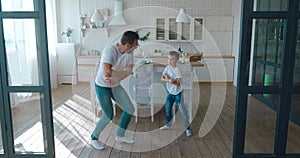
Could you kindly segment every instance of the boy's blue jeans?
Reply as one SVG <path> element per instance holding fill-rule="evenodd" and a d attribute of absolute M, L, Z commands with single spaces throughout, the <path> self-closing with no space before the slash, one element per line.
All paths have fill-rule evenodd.
<path fill-rule="evenodd" d="M 125 131 L 131 119 L 131 117 L 134 111 L 134 107 L 128 95 L 122 86 L 120 85 L 111 88 L 103 87 L 99 86 L 95 84 L 95 88 L 97 96 L 98 97 L 103 114 L 99 121 L 97 122 L 96 127 L 91 135 L 92 139 L 98 138 L 100 134 L 109 122 L 112 120 L 113 116 L 113 110 L 112 103 L 111 99 L 115 100 L 120 106 L 120 107 L 123 111 L 120 120 L 118 128 L 116 132 L 116 135 L 122 137 L 125 135 Z"/>
<path fill-rule="evenodd" d="M 172 108 L 175 101 L 177 103 L 175 104 L 179 107 L 179 111 L 182 117 L 184 122 L 184 126 L 186 130 L 190 130 L 188 119 L 186 112 L 186 110 L 183 104 L 181 103 L 184 101 L 181 101 L 182 96 L 182 92 L 178 93 L 180 94 L 174 95 L 167 93 L 166 104 L 165 110 L 166 112 L 166 123 L 170 128 L 171 124 L 172 114 Z"/>

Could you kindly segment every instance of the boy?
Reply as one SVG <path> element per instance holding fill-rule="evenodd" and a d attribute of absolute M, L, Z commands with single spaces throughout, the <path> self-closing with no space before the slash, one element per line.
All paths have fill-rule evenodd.
<path fill-rule="evenodd" d="M 179 108 L 179 110 L 184 122 L 184 126 L 186 131 L 186 134 L 188 137 L 192 135 L 190 129 L 188 120 L 185 108 L 182 102 L 181 103 L 182 92 L 183 88 L 180 85 L 182 76 L 177 66 L 177 63 L 179 59 L 179 53 L 176 51 L 170 51 L 169 54 L 168 59 L 168 63 L 169 65 L 165 68 L 161 77 L 161 81 L 166 82 L 167 93 L 166 104 L 166 109 L 165 107 L 166 113 L 166 125 L 160 128 L 160 130 L 166 130 L 171 128 L 171 124 L 172 112 L 173 103 L 176 102 L 176 103 Z"/>

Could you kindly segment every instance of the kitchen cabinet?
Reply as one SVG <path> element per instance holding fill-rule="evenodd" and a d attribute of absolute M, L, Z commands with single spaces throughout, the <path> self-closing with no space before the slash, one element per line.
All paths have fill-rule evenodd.
<path fill-rule="evenodd" d="M 165 28 L 166 28 L 165 18 L 157 18 L 156 21 L 156 40 L 163 40 L 167 39 L 165 38 L 166 36 L 166 32 Z"/>
<path fill-rule="evenodd" d="M 204 63 L 204 66 L 202 67 L 195 67 L 194 70 L 195 76 L 194 81 L 199 82 L 233 82 L 233 76 L 234 62 L 234 58 L 232 57 L 228 57 L 224 58 L 220 57 L 215 57 L 207 58 L 203 57 L 205 58 L 200 62 Z"/>
<path fill-rule="evenodd" d="M 197 41 L 202 41 L 203 39 L 203 28 L 204 30 L 203 24 L 204 20 L 200 17 L 191 19 L 190 23 L 177 23 L 175 17 L 165 17 L 161 18 L 157 18 L 156 21 L 156 37 L 155 39 L 159 41 L 188 41 L 192 40 Z"/>
<path fill-rule="evenodd" d="M 193 33 L 192 40 L 199 41 L 203 40 L 203 35 L 204 27 L 203 18 L 194 18 L 192 21 L 192 31 Z"/>
<path fill-rule="evenodd" d="M 77 56 L 77 63 L 78 81 L 81 82 L 90 82 L 90 79 L 96 71 L 96 68 L 97 64 L 100 60 L 100 56 Z"/>
<path fill-rule="evenodd" d="M 168 32 L 168 40 L 172 41 L 173 40 L 175 41 L 179 39 L 178 37 L 179 33 L 178 28 L 179 27 L 177 22 L 176 24 L 176 18 L 168 18 L 167 25 L 169 27 L 167 27 L 169 31 Z"/>
<path fill-rule="evenodd" d="M 232 48 L 233 28 L 233 17 L 231 16 L 209 16 L 205 17 L 205 28 L 207 31 L 205 34 L 205 39 L 210 39 L 210 38 L 214 41 L 220 52 L 222 52 L 223 55 L 231 55 L 232 53 Z M 207 44 L 205 52 L 215 52 L 215 51 L 213 47 L 215 46 L 211 45 L 210 46 L 211 42 L 204 42 Z"/>

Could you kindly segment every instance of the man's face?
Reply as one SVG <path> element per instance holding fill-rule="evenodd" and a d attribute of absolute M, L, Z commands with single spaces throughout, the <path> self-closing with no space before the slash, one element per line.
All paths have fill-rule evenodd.
<path fill-rule="evenodd" d="M 125 51 L 126 53 L 131 54 L 135 48 L 136 49 L 138 46 L 138 40 L 134 40 L 133 44 L 127 44 L 128 49 Z"/>

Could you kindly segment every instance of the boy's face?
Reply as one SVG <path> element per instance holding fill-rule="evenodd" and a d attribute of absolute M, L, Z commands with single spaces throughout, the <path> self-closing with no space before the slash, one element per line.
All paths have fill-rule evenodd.
<path fill-rule="evenodd" d="M 173 67 L 175 67 L 177 62 L 178 62 L 178 59 L 175 58 L 177 57 L 173 55 L 169 55 L 168 58 L 168 64 Z"/>

